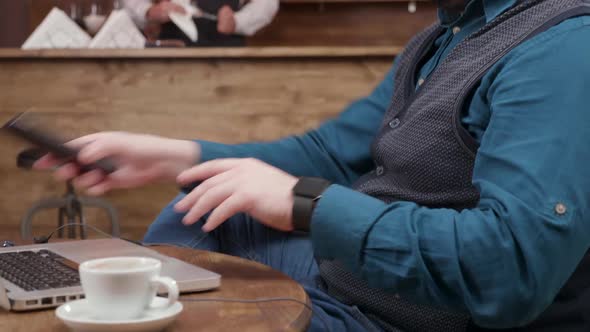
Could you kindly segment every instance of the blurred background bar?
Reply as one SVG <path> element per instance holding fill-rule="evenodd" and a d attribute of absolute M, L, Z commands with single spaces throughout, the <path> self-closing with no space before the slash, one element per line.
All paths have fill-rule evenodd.
<path fill-rule="evenodd" d="M 436 17 L 435 5 L 431 1 L 423 0 L 418 1 L 384 0 L 281 0 L 279 12 L 272 23 L 246 41 L 246 46 L 377 46 L 390 45 L 403 46 L 412 35 L 434 21 Z M 106 15 L 120 2 L 109 0 L 0 0 L 1 17 L 0 22 L 0 47 L 20 47 L 29 34 L 34 30 L 54 6 L 71 15 L 73 7 L 78 12 L 74 15 L 88 15 L 93 4 L 97 5 L 101 14 Z M 412 13 L 408 10 L 412 2 L 416 3 L 416 12 Z"/>

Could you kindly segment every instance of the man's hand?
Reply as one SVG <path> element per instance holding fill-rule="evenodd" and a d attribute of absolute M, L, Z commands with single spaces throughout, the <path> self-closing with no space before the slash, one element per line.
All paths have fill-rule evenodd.
<path fill-rule="evenodd" d="M 44 156 L 34 164 L 34 169 L 49 169 L 59 166 L 55 173 L 56 179 L 65 181 L 73 179 L 73 183 L 76 188 L 84 190 L 91 195 L 100 195 L 117 188 L 134 188 L 160 180 L 174 181 L 178 174 L 194 165 L 199 158 L 200 148 L 198 144 L 190 141 L 170 139 L 156 136 L 134 134 L 119 132 L 105 132 L 85 136 L 71 141 L 66 144 L 79 151 L 77 161 L 82 164 L 90 164 L 104 158 L 112 159 L 117 168 L 115 172 L 107 175 L 100 170 L 94 170 L 81 174 L 78 166 L 75 162 L 62 165 L 62 162 L 51 155 Z"/>
<path fill-rule="evenodd" d="M 207 232 L 211 231 L 235 214 L 240 213 L 247 213 L 262 223 L 272 228 L 283 231 L 293 231 L 292 217 L 293 199 L 292 190 L 299 179 L 267 164 L 255 159 L 218 159 L 201 164 L 183 172 L 178 177 L 178 182 L 183 185 L 198 181 L 204 181 L 174 206 L 177 212 L 188 212 L 183 219 L 183 223 L 189 225 L 195 223 L 208 212 L 212 211 L 202 229 Z"/>
<path fill-rule="evenodd" d="M 171 12 L 177 12 L 181 14 L 185 14 L 186 12 L 183 7 L 177 4 L 173 3 L 168 0 L 165 0 L 153 5 L 147 12 L 146 15 L 147 20 L 156 22 L 161 23 L 165 23 L 171 21 L 169 16 Z"/>
<path fill-rule="evenodd" d="M 217 28 L 219 33 L 228 35 L 235 33 L 236 27 L 236 23 L 234 13 L 230 6 L 226 5 L 219 9 L 217 17 L 218 19 L 218 23 Z"/>

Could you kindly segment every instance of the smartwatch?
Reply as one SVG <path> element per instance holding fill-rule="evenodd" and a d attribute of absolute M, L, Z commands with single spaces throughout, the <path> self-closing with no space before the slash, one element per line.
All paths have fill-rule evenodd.
<path fill-rule="evenodd" d="M 316 203 L 321 197 L 322 193 L 330 186 L 330 182 L 321 178 L 305 177 L 301 177 L 293 188 L 294 202 L 292 214 L 293 223 L 295 230 L 304 231 L 309 232 L 311 219 Z"/>

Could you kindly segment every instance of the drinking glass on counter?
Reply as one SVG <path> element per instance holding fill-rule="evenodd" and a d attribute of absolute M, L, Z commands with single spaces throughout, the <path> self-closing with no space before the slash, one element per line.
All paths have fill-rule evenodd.
<path fill-rule="evenodd" d="M 83 18 L 84 23 L 87 30 L 91 35 L 95 35 L 100 29 L 106 19 L 106 15 L 101 11 L 101 8 L 98 3 L 94 2 L 91 5 L 89 14 Z"/>

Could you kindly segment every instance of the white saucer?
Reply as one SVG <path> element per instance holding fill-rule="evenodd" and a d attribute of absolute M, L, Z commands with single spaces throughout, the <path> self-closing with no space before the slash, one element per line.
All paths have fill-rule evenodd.
<path fill-rule="evenodd" d="M 151 309 L 147 310 L 139 317 L 135 319 L 111 321 L 112 320 L 100 320 L 93 318 L 86 299 L 82 299 L 66 303 L 56 309 L 56 316 L 64 322 L 71 330 L 79 332 L 97 332 L 101 331 L 118 332 L 133 332 L 140 331 L 144 332 L 161 331 L 174 321 L 177 316 L 183 309 L 182 303 L 178 302 L 167 308 L 161 309 Z M 165 304 L 168 299 L 157 297 L 152 302 L 151 306 L 160 306 Z"/>

